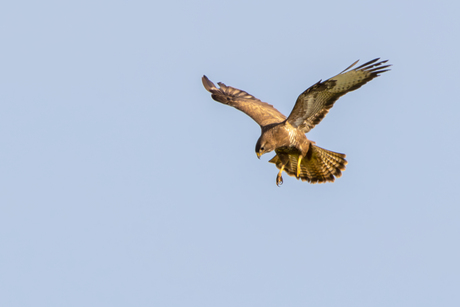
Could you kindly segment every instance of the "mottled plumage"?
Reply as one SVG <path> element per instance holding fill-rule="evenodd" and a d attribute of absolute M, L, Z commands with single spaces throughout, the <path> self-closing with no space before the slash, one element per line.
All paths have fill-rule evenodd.
<path fill-rule="evenodd" d="M 323 82 L 319 81 L 301 94 L 298 98 L 291 113 L 287 118 L 271 105 L 261 101 L 244 91 L 218 83 L 219 89 L 204 75 L 202 79 L 204 87 L 210 92 L 213 99 L 224 104 L 237 108 L 247 114 L 260 125 L 262 132 L 260 137 L 256 144 L 256 153 L 258 157 L 265 153 L 275 150 L 276 156 L 269 161 L 275 164 L 279 170 L 276 181 L 277 185 L 282 184 L 283 180 L 281 175 L 283 170 L 289 175 L 313 183 L 332 182 L 340 176 L 346 165 L 345 155 L 320 148 L 313 142 L 307 139 L 305 135 L 324 118 L 337 99 L 345 94 L 358 88 L 387 70 L 390 65 L 383 65 L 388 61 L 381 61 L 377 58 L 353 69 L 358 60 L 339 74 Z"/>

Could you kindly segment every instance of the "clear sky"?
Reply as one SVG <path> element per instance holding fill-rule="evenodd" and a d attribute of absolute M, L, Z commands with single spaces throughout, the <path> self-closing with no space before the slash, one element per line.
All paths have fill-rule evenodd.
<path fill-rule="evenodd" d="M 455 1 L 192 1 L 7 1 L 0 6 L 0 306 L 197 306 L 201 307 L 290 306 L 460 306 L 460 245 L 459 136 L 460 4 Z M 275 186 L 276 167 L 268 162 L 273 153 L 258 160 L 253 149 L 261 130 L 247 115 L 212 100 L 201 84 L 201 75 L 244 90 L 289 114 L 298 95 L 317 81 L 334 76 L 356 60 L 366 61 L 378 57 L 391 61 L 392 70 L 342 98 L 308 137 L 324 148 L 347 154 L 348 168 L 334 184 L 311 185 L 285 175 L 283 187 Z"/>

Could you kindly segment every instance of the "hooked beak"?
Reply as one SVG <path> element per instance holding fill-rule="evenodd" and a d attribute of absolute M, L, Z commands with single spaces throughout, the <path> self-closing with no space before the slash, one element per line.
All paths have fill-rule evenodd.
<path fill-rule="evenodd" d="M 261 155 L 259 152 L 258 152 L 256 152 L 256 154 L 258 158 L 259 160 Z"/>

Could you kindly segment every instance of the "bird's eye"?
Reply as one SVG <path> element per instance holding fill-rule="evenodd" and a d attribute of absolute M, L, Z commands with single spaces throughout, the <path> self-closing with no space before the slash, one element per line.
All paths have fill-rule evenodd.
<path fill-rule="evenodd" d="M 259 149 L 263 151 L 264 149 L 264 147 L 262 147 Z"/>

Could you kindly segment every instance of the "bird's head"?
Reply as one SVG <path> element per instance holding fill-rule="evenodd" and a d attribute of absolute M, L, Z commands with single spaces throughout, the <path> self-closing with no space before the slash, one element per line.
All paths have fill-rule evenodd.
<path fill-rule="evenodd" d="M 259 138 L 259 139 L 256 144 L 255 151 L 258 158 L 264 154 L 272 151 L 275 149 L 275 145 L 274 145 L 269 138 L 265 137 L 265 134 Z"/>

